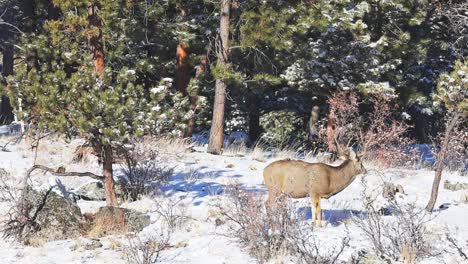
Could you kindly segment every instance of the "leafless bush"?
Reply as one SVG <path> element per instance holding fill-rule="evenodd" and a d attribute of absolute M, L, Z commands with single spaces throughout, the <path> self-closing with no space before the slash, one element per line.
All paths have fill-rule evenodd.
<path fill-rule="evenodd" d="M 368 187 L 365 187 L 361 197 L 363 202 L 364 209 L 367 211 L 366 215 L 354 216 L 353 221 L 361 231 L 366 239 L 369 241 L 375 254 L 394 261 L 403 261 L 406 263 L 413 263 L 417 260 L 438 255 L 439 254 L 430 242 L 437 236 L 428 226 L 428 223 L 433 219 L 426 213 L 424 209 L 418 209 L 413 203 L 405 204 L 399 204 L 396 199 L 390 199 L 387 201 L 391 212 L 391 216 L 385 216 L 384 210 L 377 205 L 376 201 L 377 197 L 366 193 Z"/>
<path fill-rule="evenodd" d="M 296 257 L 298 263 L 305 264 L 313 263 L 322 264 L 328 264 L 339 263 L 338 258 L 341 256 L 345 249 L 349 247 L 349 241 L 350 239 L 348 235 L 342 238 L 341 242 L 327 250 L 321 249 L 320 250 L 319 246 L 323 247 L 323 243 L 320 243 L 316 236 L 313 232 L 309 232 L 313 229 L 312 225 L 303 225 L 293 229 L 289 235 L 289 241 L 293 247 L 293 253 Z"/>
<path fill-rule="evenodd" d="M 8 182 L 9 174 L 4 169 L 0 169 L 0 201 L 8 203 L 9 209 L 6 220 L 1 223 L 1 230 L 3 238 L 12 238 L 17 241 L 22 242 L 24 239 L 26 232 L 30 231 L 34 232 L 38 227 L 34 220 L 34 215 L 32 212 L 34 205 L 27 199 L 22 199 L 21 192 Z"/>
<path fill-rule="evenodd" d="M 173 174 L 173 168 L 163 164 L 163 160 L 161 160 L 157 149 L 151 149 L 141 142 L 135 142 L 134 146 L 129 150 L 123 151 L 124 163 L 122 166 L 125 177 L 122 181 L 124 193 L 127 197 L 133 200 L 137 200 L 143 195 L 151 193 L 155 187 L 165 184 L 170 176 Z"/>
<path fill-rule="evenodd" d="M 127 236 L 128 240 L 128 245 L 124 249 L 124 253 L 127 263 L 132 264 L 151 264 L 160 262 L 163 260 L 161 254 L 165 250 L 169 249 L 171 247 L 169 243 L 171 237 L 171 233 L 167 230 L 160 230 L 158 235 L 143 239 L 143 238 L 136 236 Z"/>
<path fill-rule="evenodd" d="M 340 156 L 344 153 L 338 153 L 340 149 L 344 150 L 351 145 L 362 148 L 363 151 L 367 153 L 366 157 L 371 157 L 376 161 L 386 166 L 396 165 L 395 163 L 403 164 L 414 158 L 403 150 L 400 146 L 409 144 L 411 142 L 409 138 L 405 136 L 409 126 L 398 118 L 395 111 L 395 102 L 393 96 L 384 94 L 369 94 L 364 101 L 359 98 L 356 92 L 352 91 L 339 91 L 329 98 L 330 112 L 328 116 L 328 121 L 327 128 L 322 129 L 319 133 L 321 137 L 326 139 L 329 151 L 334 152 Z M 369 108 L 366 114 L 360 114 L 359 110 L 361 105 Z"/>
<path fill-rule="evenodd" d="M 450 140 L 448 142 L 447 151 L 444 160 L 446 164 L 447 169 L 452 171 L 463 170 L 467 168 L 468 164 L 468 124 L 462 120 L 455 123 L 452 129 Z M 441 146 L 443 143 L 444 135 L 442 131 L 434 141 L 434 145 Z M 437 151 L 434 155 L 437 160 L 441 158 L 442 151 Z M 437 149 L 436 147 L 433 149 Z"/>
<path fill-rule="evenodd" d="M 468 261 L 468 251 L 467 253 L 468 247 L 468 240 L 464 240 L 465 247 L 464 245 L 462 245 L 463 242 L 456 238 L 450 231 L 447 226 L 447 230 L 445 234 L 445 237 L 448 243 L 452 249 L 456 249 L 458 255 L 466 261 Z"/>
<path fill-rule="evenodd" d="M 321 244 L 313 234 L 307 235 L 312 231 L 312 227 L 302 225 L 300 220 L 302 217 L 295 212 L 295 208 L 287 197 L 284 196 L 278 199 L 272 208 L 266 209 L 264 205 L 262 196 L 242 189 L 237 186 L 229 186 L 226 191 L 228 199 L 227 203 L 223 205 L 218 203 L 217 207 L 222 217 L 227 223 L 227 235 L 236 239 L 240 244 L 248 249 L 250 254 L 260 263 L 264 263 L 273 258 L 284 255 L 291 255 L 297 258 L 297 261 L 301 263 L 337 263 L 338 258 L 347 246 L 344 242 L 340 250 L 323 253 L 317 246 Z"/>
<path fill-rule="evenodd" d="M 171 230 L 181 227 L 187 221 L 188 217 L 186 212 L 186 208 L 180 204 L 183 199 L 176 199 L 169 197 L 163 200 L 159 203 L 157 205 L 155 212 L 159 214 L 159 216 L 163 219 L 165 226 Z"/>

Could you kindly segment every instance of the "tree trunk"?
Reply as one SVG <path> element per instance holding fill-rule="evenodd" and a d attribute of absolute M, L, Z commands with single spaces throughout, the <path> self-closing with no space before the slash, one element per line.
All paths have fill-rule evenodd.
<path fill-rule="evenodd" d="M 312 149 L 315 155 L 320 148 L 319 143 L 319 129 L 318 125 L 320 108 L 320 107 L 316 105 L 312 107 L 311 114 L 309 121 L 309 129 L 308 138 L 312 148 Z"/>
<path fill-rule="evenodd" d="M 92 3 L 88 8 L 88 26 L 90 29 L 97 28 L 99 33 L 96 35 L 92 35 L 88 36 L 88 41 L 90 45 L 90 50 L 93 56 L 94 68 L 94 72 L 100 77 L 102 77 L 104 70 L 104 56 L 102 32 L 102 23 L 100 19 L 96 13 L 96 6 Z"/>
<path fill-rule="evenodd" d="M 459 112 L 453 114 L 447 122 L 446 131 L 445 129 L 444 138 L 440 154 L 438 156 L 438 162 L 433 183 L 431 195 L 430 199 L 426 207 L 426 211 L 432 212 L 436 202 L 438 194 L 439 185 L 441 180 L 444 163 L 448 148 L 449 143 L 452 135 L 453 130 L 457 123 L 460 116 Z"/>
<path fill-rule="evenodd" d="M 186 97 L 188 93 L 187 88 L 190 80 L 189 73 L 188 58 L 187 45 L 183 42 L 181 41 L 177 47 L 176 54 L 177 58 L 176 73 L 176 86 L 179 91 Z"/>
<path fill-rule="evenodd" d="M 224 111 L 225 109 L 226 83 L 224 79 L 217 79 L 215 85 L 215 95 L 211 128 L 208 149 L 208 153 L 216 154 L 220 154 L 223 142 Z M 217 53 L 217 65 L 224 68 L 226 67 L 228 56 L 229 21 L 230 15 L 230 6 L 231 0 L 221 0 L 220 36 L 220 41 L 218 42 Z"/>
<path fill-rule="evenodd" d="M 107 145 L 102 147 L 103 155 L 102 154 L 103 165 L 104 187 L 107 206 L 110 206 L 117 207 L 118 205 L 115 192 L 113 174 L 113 170 L 112 166 L 113 162 L 113 158 L 112 147 L 109 145 Z"/>
<path fill-rule="evenodd" d="M 190 107 L 192 114 L 189 119 L 187 129 L 185 134 L 184 137 L 192 137 L 193 134 L 195 129 L 196 121 L 197 102 L 198 100 L 198 90 L 192 90 L 194 91 L 189 91 Z M 201 59 L 201 60 L 200 64 L 196 66 L 196 70 L 195 77 L 196 79 L 200 78 L 201 75 L 205 73 L 207 64 L 207 56 L 203 55 Z"/>
<path fill-rule="evenodd" d="M 260 121 L 259 101 L 257 96 L 253 94 L 249 97 L 249 137 L 252 142 L 256 142 L 259 137 L 261 132 Z"/>
<path fill-rule="evenodd" d="M 319 135 L 318 132 L 318 124 L 320 107 L 318 106 L 313 106 L 311 112 L 311 116 L 309 120 L 309 140 L 313 143 L 316 141 Z"/>
<path fill-rule="evenodd" d="M 337 146 L 335 146 L 334 137 L 335 139 L 335 117 L 333 113 L 329 113 L 327 121 L 327 128 L 326 132 L 328 151 L 334 153 L 336 153 L 337 149 Z"/>
<path fill-rule="evenodd" d="M 12 43 L 5 43 L 3 53 L 3 62 L 2 60 L 3 68 L 3 76 L 8 76 L 13 74 L 14 66 L 14 47 Z M 13 109 L 7 96 L 1 96 L 0 101 L 0 125 L 4 124 L 8 124 L 12 122 L 14 118 L 13 113 Z"/>

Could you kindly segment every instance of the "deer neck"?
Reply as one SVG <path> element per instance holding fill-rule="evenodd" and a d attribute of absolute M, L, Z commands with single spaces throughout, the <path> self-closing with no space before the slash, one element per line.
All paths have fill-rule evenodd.
<path fill-rule="evenodd" d="M 355 168 L 352 161 L 351 160 L 347 160 L 337 167 L 333 167 L 333 169 L 334 173 L 331 173 L 330 186 L 330 190 L 331 192 L 329 196 L 336 194 L 344 189 L 351 184 L 359 173 Z"/>

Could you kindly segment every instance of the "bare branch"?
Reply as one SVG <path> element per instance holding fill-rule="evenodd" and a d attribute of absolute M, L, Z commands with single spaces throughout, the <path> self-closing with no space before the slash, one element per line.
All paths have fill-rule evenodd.
<path fill-rule="evenodd" d="M 72 176 L 83 177 L 89 177 L 98 180 L 104 180 L 104 177 L 90 172 L 58 172 L 58 171 L 48 167 L 41 165 L 33 165 L 27 172 L 23 182 L 25 187 L 27 183 L 27 182 L 30 177 L 31 173 L 36 170 L 41 170 L 50 173 L 55 176 L 63 176 L 68 177 Z"/>

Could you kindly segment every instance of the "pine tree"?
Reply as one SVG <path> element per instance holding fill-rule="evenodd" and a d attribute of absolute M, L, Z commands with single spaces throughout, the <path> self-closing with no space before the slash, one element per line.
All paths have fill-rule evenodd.
<path fill-rule="evenodd" d="M 172 79 L 163 76 L 171 71 L 157 69 L 165 60 L 171 61 L 174 57 L 155 57 L 154 49 L 163 41 L 163 47 L 170 47 L 173 43 L 168 35 L 166 40 L 159 37 L 172 28 L 153 28 L 148 21 L 156 21 L 170 6 L 128 1 L 126 5 L 107 1 L 96 1 L 90 6 L 87 1 L 53 1 L 60 12 L 58 18 L 46 20 L 40 34 L 27 34 L 23 40 L 24 56 L 27 57 L 30 52 L 37 54 L 36 67 L 27 66 L 18 68 L 14 95 L 23 99 L 26 109 L 21 115 L 30 122 L 34 122 L 36 129 L 59 132 L 70 137 L 79 136 L 87 139 L 97 153 L 102 153 L 104 179 L 107 204 L 113 206 L 118 205 L 113 188 L 113 151 L 131 138 L 141 136 L 147 133 L 159 133 L 170 131 L 180 135 L 181 129 L 177 129 L 178 124 L 186 122 L 181 112 L 171 111 L 174 107 L 182 109 L 188 105 L 188 99 L 172 89 Z M 152 14 L 145 17 L 143 13 Z M 168 52 L 163 50 L 161 55 Z"/>

